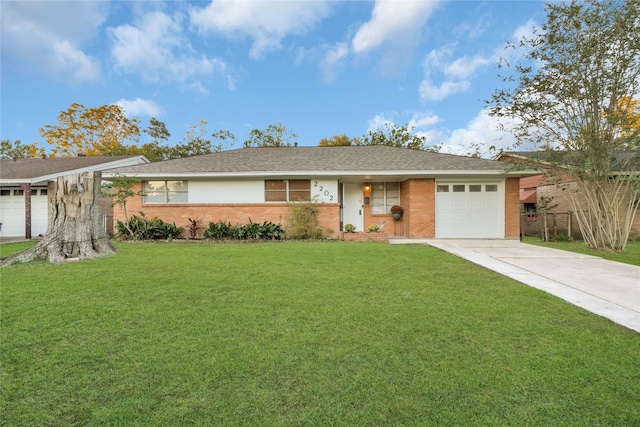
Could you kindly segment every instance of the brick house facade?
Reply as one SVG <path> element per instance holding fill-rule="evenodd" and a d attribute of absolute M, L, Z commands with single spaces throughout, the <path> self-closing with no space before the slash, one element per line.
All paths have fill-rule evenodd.
<path fill-rule="evenodd" d="M 181 182 L 186 189 L 184 199 L 173 203 L 169 200 L 158 202 L 157 194 L 133 197 L 126 203 L 129 214 L 143 212 L 148 218 L 156 217 L 185 228 L 189 218 L 197 218 L 205 228 L 209 222 L 226 221 L 236 224 L 270 221 L 286 225 L 291 201 L 271 201 L 273 188 L 280 186 L 293 194 L 295 186 L 302 185 L 306 195 L 317 203 L 320 224 L 326 236 L 345 237 L 344 226 L 350 223 L 361 233 L 371 224 L 384 224 L 383 230 L 375 236 L 428 237 L 479 237 L 515 239 L 519 237 L 519 173 L 506 173 L 504 163 L 494 161 L 382 146 L 351 146 L 342 147 L 248 148 L 121 169 L 110 172 L 111 176 L 126 175 L 139 180 L 134 190 L 144 192 L 156 183 Z M 481 230 L 483 225 L 469 225 L 466 229 L 470 235 L 450 236 L 443 233 L 458 229 L 445 221 L 475 221 L 482 216 L 496 227 Z M 394 220 L 389 210 L 396 203 L 405 209 L 400 220 Z M 122 211 L 116 206 L 114 213 L 115 220 L 123 220 Z M 437 207 L 447 203 L 448 209 Z M 372 236 L 358 238 L 370 240 Z"/>

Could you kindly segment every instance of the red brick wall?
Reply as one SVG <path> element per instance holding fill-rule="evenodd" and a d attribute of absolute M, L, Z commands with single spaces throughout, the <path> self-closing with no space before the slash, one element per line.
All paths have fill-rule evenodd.
<path fill-rule="evenodd" d="M 424 237 L 435 237 L 435 179 L 411 179 L 402 183 L 401 190 L 401 203 L 405 210 L 403 216 L 402 222 L 404 227 L 404 235 L 409 238 Z"/>
<path fill-rule="evenodd" d="M 249 223 L 249 218 L 254 222 L 260 223 L 267 221 L 283 224 L 286 228 L 290 207 L 287 203 L 225 204 L 143 204 L 141 195 L 129 199 L 127 203 L 127 215 L 137 214 L 141 211 L 145 213 L 147 218 L 159 218 L 166 222 L 175 222 L 177 226 L 186 227 L 188 223 L 188 218 L 198 218 L 203 227 L 207 227 L 208 223 L 221 220 L 230 222 L 232 225 Z M 331 204 L 319 204 L 319 223 L 326 235 L 339 236 L 339 204 L 333 203 Z M 124 214 L 120 207 L 114 207 L 114 220 L 124 220 Z M 133 191 L 140 191 L 140 183 L 134 183 Z"/>
<path fill-rule="evenodd" d="M 346 241 L 369 241 L 384 242 L 388 242 L 389 238 L 389 234 L 384 232 L 372 232 L 374 233 L 366 232 L 358 232 L 356 233 L 341 233 L 342 239 Z"/>
<path fill-rule="evenodd" d="M 519 238 L 520 232 L 520 213 L 519 190 L 520 185 L 519 182 L 519 178 L 507 178 L 505 182 L 505 238 L 510 239 L 514 239 Z"/>

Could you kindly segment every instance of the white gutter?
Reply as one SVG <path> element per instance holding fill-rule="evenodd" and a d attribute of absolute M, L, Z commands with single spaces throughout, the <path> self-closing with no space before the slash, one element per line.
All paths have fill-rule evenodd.
<path fill-rule="evenodd" d="M 107 162 L 76 169 L 69 170 L 31 178 L 13 179 L 1 179 L 0 184 L 21 184 L 25 183 L 34 184 L 44 182 L 52 181 L 61 176 L 78 173 L 90 172 L 98 170 L 103 170 L 103 168 L 112 169 L 122 167 L 139 165 L 145 163 L 151 163 L 144 155 L 140 155 L 134 157 Z"/>
<path fill-rule="evenodd" d="M 436 176 L 467 175 L 479 176 L 536 175 L 541 173 L 538 171 L 516 171 L 494 170 L 483 171 L 473 170 L 456 170 L 428 171 L 422 170 L 406 171 L 386 170 L 384 171 L 377 170 L 373 171 L 257 171 L 229 172 L 163 173 L 159 172 L 147 173 L 142 172 L 118 173 L 103 171 L 103 178 L 110 178 L 118 176 L 125 176 L 141 178 L 226 178 L 280 176 L 310 176 L 317 177 L 350 176 L 354 177 L 359 176 L 420 176 L 431 177 Z"/>

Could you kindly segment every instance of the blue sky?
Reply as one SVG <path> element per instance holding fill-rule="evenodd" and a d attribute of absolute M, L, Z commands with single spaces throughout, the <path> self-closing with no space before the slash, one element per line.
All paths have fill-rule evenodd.
<path fill-rule="evenodd" d="M 484 102 L 500 84 L 497 63 L 501 55 L 517 61 L 518 51 L 504 51 L 505 42 L 529 32 L 544 20 L 544 4 L 539 1 L 227 1 L 198 2 L 176 1 L 1 1 L 1 138 L 47 146 L 37 129 L 56 122 L 58 114 L 75 102 L 91 107 L 116 103 L 147 126 L 152 116 L 164 122 L 171 133 L 171 143 L 181 143 L 189 126 L 206 119 L 208 132 L 230 130 L 238 138 L 234 146 L 239 148 L 251 129 L 281 123 L 298 136 L 299 145 L 317 145 L 320 139 L 337 135 L 360 136 L 386 122 L 415 125 L 415 132 L 427 136 L 428 144 L 443 144 L 445 152 L 464 153 L 473 144 L 509 146 L 512 137 L 496 130 L 495 120 L 486 114 Z"/>

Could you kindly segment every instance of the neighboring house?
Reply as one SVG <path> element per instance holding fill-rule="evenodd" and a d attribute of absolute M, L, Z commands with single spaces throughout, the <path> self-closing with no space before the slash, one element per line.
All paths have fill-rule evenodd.
<path fill-rule="evenodd" d="M 21 237 L 29 239 L 33 236 L 44 235 L 47 229 L 48 215 L 47 202 L 48 184 L 55 181 L 58 177 L 70 174 L 97 171 L 103 171 L 107 169 L 135 165 L 149 162 L 144 156 L 124 156 L 90 157 L 81 157 L 50 158 L 0 159 L 0 236 L 5 237 Z"/>
<path fill-rule="evenodd" d="M 568 234 L 570 229 L 573 238 L 581 239 L 582 237 L 577 222 L 573 217 L 571 205 L 563 193 L 576 185 L 570 177 L 566 177 L 556 184 L 547 175 L 539 174 L 520 179 L 521 226 L 525 234 L 541 235 L 543 226 L 540 214 L 544 212 L 548 213 L 547 226 L 550 231 Z M 496 160 L 524 165 L 529 169 L 533 163 L 540 170 L 551 169 L 552 165 L 548 160 L 551 154 L 546 151 L 536 151 L 532 152 L 505 152 L 498 156 Z M 630 239 L 640 238 L 640 215 L 636 215 L 631 228 Z M 618 155 L 619 158 L 614 160 L 612 165 L 614 169 L 616 164 L 626 159 L 624 155 Z M 572 226 L 568 225 L 571 220 Z"/>
<path fill-rule="evenodd" d="M 269 221 L 286 224 L 291 202 L 302 199 L 313 200 L 318 203 L 320 225 L 327 235 L 341 236 L 346 224 L 354 224 L 357 232 L 366 231 L 369 224 L 385 222 L 384 233 L 408 237 L 463 238 L 519 238 L 519 178 L 529 173 L 513 171 L 503 162 L 385 146 L 343 146 L 338 147 L 243 148 L 223 152 L 122 168 L 105 173 L 105 178 L 122 174 L 140 180 L 135 189 L 145 195 L 129 199 L 126 210 L 130 213 L 144 212 L 148 218 L 157 217 L 185 228 L 189 218 L 198 219 L 205 228 L 209 222 L 228 221 L 234 224 Z M 402 218 L 394 222 L 389 209 L 394 205 L 400 205 L 405 209 Z M 117 219 L 123 219 L 122 211 L 117 206 L 114 214 Z"/>

